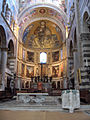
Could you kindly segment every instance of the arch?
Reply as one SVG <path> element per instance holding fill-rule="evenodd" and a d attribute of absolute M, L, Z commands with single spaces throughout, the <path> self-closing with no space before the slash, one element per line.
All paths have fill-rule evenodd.
<path fill-rule="evenodd" d="M 87 11 L 85 11 L 83 17 L 83 32 L 85 33 L 90 32 L 90 23 L 89 20 L 90 22 L 90 17 Z"/>
<path fill-rule="evenodd" d="M 61 9 L 55 6 L 56 5 L 46 4 L 38 4 L 34 5 L 31 5 L 26 8 L 21 12 L 19 13 L 18 18 L 18 23 L 20 30 L 19 28 L 20 34 L 21 37 L 23 33 L 27 26 L 31 24 L 33 22 L 39 20 L 48 20 L 52 22 L 53 22 L 59 26 L 62 31 L 64 40 L 65 38 L 65 26 L 67 19 L 66 13 Z M 54 14 L 56 15 L 49 14 L 49 16 L 47 15 L 48 13 L 48 11 L 46 15 L 39 15 L 39 13 L 37 9 L 42 9 L 40 8 L 45 8 L 47 10 L 49 9 L 54 11 L 55 12 Z"/>
<path fill-rule="evenodd" d="M 10 68 L 10 60 L 13 56 L 14 58 L 14 45 L 12 40 L 10 40 L 8 44 L 8 48 L 7 59 L 7 67 Z"/>
<path fill-rule="evenodd" d="M 8 55 L 13 56 L 14 56 L 14 44 L 12 40 L 10 40 L 8 44 Z"/>
<path fill-rule="evenodd" d="M 2 48 L 6 48 L 6 36 L 4 27 L 1 25 L 0 26 L 0 44 Z"/>
<path fill-rule="evenodd" d="M 31 5 L 22 10 L 22 13 L 21 11 L 18 17 L 19 20 L 23 18 L 22 17 L 26 14 L 25 13 L 31 10 L 36 8 L 40 8 L 45 7 L 46 8 L 50 8 L 56 11 L 61 14 L 65 22 L 66 22 L 67 18 L 66 14 L 63 10 L 56 6 L 51 4 L 43 3 L 45 4 L 39 4 Z"/>
<path fill-rule="evenodd" d="M 6 36 L 5 31 L 2 25 L 0 25 L 0 48 L 1 48 L 6 48 Z M 1 49 L 0 50 L 0 65 L 2 61 L 2 53 Z"/>

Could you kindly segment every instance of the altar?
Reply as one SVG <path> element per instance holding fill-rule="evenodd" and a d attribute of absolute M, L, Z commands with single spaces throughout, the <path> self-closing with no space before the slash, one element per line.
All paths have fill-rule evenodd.
<path fill-rule="evenodd" d="M 17 101 L 19 102 L 33 104 L 38 104 L 51 103 L 55 103 L 53 102 L 58 103 L 58 99 L 60 96 L 55 97 L 57 96 L 49 96 L 48 93 L 17 93 Z"/>
<path fill-rule="evenodd" d="M 46 95 L 47 97 L 48 95 L 48 93 L 17 93 L 17 101 L 19 101 L 25 103 L 33 102 L 38 103 L 44 101 Z"/>

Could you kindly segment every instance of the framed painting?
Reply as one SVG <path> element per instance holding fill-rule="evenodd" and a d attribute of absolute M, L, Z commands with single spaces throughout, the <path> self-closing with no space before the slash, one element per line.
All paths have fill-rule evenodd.
<path fill-rule="evenodd" d="M 59 65 L 57 66 L 53 66 L 52 69 L 52 77 L 59 77 Z"/>
<path fill-rule="evenodd" d="M 34 77 L 34 66 L 27 66 L 27 71 L 26 76 L 29 77 Z"/>
<path fill-rule="evenodd" d="M 34 52 L 31 52 L 27 51 L 27 61 L 30 62 L 34 62 Z"/>
<path fill-rule="evenodd" d="M 56 62 L 59 61 L 59 51 L 55 51 L 57 52 L 53 52 L 52 55 L 52 62 Z"/>

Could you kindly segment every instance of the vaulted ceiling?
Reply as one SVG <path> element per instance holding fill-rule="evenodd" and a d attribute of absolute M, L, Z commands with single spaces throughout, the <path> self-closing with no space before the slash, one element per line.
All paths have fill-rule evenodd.
<path fill-rule="evenodd" d="M 26 48 L 28 44 L 28 47 L 32 47 L 30 46 L 37 48 L 41 47 L 46 48 L 50 48 L 57 47 L 57 46 L 61 45 L 62 41 L 66 40 L 65 39 L 66 27 L 66 22 L 67 20 L 65 12 L 60 8 L 59 8 L 56 6 L 49 4 L 38 4 L 34 5 L 31 6 L 27 7 L 26 7 L 21 11 L 20 12 L 18 16 L 19 33 L 19 40 L 24 43 L 24 45 Z M 49 37 L 51 36 L 55 36 L 50 38 L 52 39 L 51 42 L 54 39 L 58 41 L 56 46 L 56 44 L 53 45 L 54 42 L 55 44 L 55 41 L 50 43 L 49 42 L 48 40 L 47 40 L 46 45 L 42 45 L 46 43 L 44 42 L 45 43 L 41 43 L 42 40 L 40 41 L 39 36 L 39 34 L 41 34 L 39 29 L 37 28 L 40 28 L 41 26 L 42 20 L 46 25 L 44 30 L 44 32 L 46 31 L 50 32 Z M 38 44 L 33 43 L 33 44 L 29 41 L 35 40 L 35 33 L 33 33 L 37 30 L 36 29 L 38 29 L 37 32 L 38 30 L 38 37 L 37 37 L 39 40 L 39 44 L 37 43 Z M 45 35 L 44 38 L 41 38 L 45 40 L 45 39 Z M 43 35 L 45 34 L 43 32 Z M 46 40 L 47 39 L 49 38 L 46 38 Z M 57 30 L 58 28 L 58 32 Z M 55 37 L 56 35 L 56 39 Z M 59 45 L 58 44 L 59 42 Z"/>

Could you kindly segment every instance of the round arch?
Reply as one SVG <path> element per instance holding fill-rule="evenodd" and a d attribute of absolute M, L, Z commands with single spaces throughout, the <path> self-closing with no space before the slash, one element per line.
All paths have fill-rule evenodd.
<path fill-rule="evenodd" d="M 10 60 L 13 56 L 14 58 L 14 47 L 13 40 L 11 38 L 8 44 L 7 59 L 7 68 L 10 68 Z"/>
<path fill-rule="evenodd" d="M 1 86 L 0 87 L 3 91 L 5 88 L 5 72 L 7 60 L 7 46 L 6 35 L 4 27 L 1 25 L 0 26 L 0 82 Z"/>
<path fill-rule="evenodd" d="M 6 42 L 6 35 L 4 27 L 1 25 L 0 26 L 0 44 L 2 48 L 6 48 L 7 43 Z"/>
<path fill-rule="evenodd" d="M 8 55 L 13 56 L 14 56 L 14 45 L 13 40 L 10 40 L 8 44 Z"/>
<path fill-rule="evenodd" d="M 18 24 L 20 29 L 18 30 L 20 31 L 19 34 L 20 32 L 20 38 L 22 38 L 21 36 L 22 36 L 24 31 L 28 25 L 29 25 L 33 22 L 39 20 L 48 20 L 55 23 L 58 27 L 59 25 L 59 28 L 62 30 L 63 36 L 64 41 L 66 37 L 65 36 L 65 28 L 66 30 L 65 25 L 67 20 L 66 13 L 61 9 L 54 5 L 50 4 L 35 4 L 37 5 L 32 5 L 27 7 L 21 12 L 20 13 L 18 16 Z M 40 15 L 40 13 L 38 12 L 40 8 L 46 9 L 47 11 L 49 10 L 48 9 L 55 12 L 53 13 L 55 14 L 53 17 L 52 13 L 48 14 L 48 11 L 46 14 L 44 15 Z M 33 14 L 34 16 L 31 15 Z"/>
<path fill-rule="evenodd" d="M 85 11 L 83 15 L 83 32 L 85 33 L 90 32 L 90 23 L 89 20 L 90 22 L 90 17 L 88 13 L 88 11 Z"/>
<path fill-rule="evenodd" d="M 67 18 L 66 13 L 61 9 L 54 5 L 50 4 L 44 4 L 46 3 L 42 4 L 39 4 L 31 5 L 27 7 L 24 9 L 23 9 L 22 13 L 21 11 L 18 17 L 18 20 L 22 20 L 22 17 L 29 11 L 36 8 L 40 8 L 45 7 L 46 8 L 50 8 L 56 11 L 61 14 L 65 22 L 66 22 Z"/>

